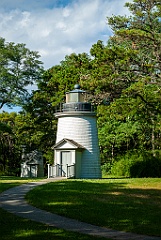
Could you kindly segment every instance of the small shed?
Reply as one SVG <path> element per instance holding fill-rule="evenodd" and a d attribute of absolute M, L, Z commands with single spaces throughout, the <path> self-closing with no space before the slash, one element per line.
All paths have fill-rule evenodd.
<path fill-rule="evenodd" d="M 30 178 L 39 177 L 43 177 L 44 175 L 44 174 L 43 157 L 41 152 L 37 150 L 35 150 L 30 153 L 29 153 L 24 154 L 23 152 L 23 158 L 22 156 L 23 161 L 21 165 L 21 177 L 32 177 Z"/>
<path fill-rule="evenodd" d="M 80 178 L 81 176 L 81 172 L 82 156 L 82 152 L 85 150 L 83 146 L 73 140 L 65 138 L 64 138 L 52 147 L 54 150 L 55 161 L 54 164 L 57 165 L 61 166 L 61 171 L 62 171 L 61 175 L 65 177 L 68 177 L 68 171 L 70 171 L 71 170 L 67 168 L 73 166 L 75 167 L 73 168 L 75 172 L 74 174 L 75 178 Z"/>

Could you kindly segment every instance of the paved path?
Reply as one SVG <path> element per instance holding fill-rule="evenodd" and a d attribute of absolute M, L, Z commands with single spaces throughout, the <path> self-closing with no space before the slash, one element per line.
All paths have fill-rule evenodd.
<path fill-rule="evenodd" d="M 0 207 L 16 215 L 33 221 L 40 222 L 47 225 L 66 230 L 71 231 L 97 236 L 108 238 L 111 238 L 117 240 L 161 240 L 161 237 L 153 237 L 135 234 L 131 233 L 127 233 L 106 228 L 100 227 L 85 223 L 72 219 L 71 219 L 47 212 L 48 211 L 41 210 L 28 204 L 25 200 L 25 194 L 32 189 L 37 186 L 48 183 L 47 179 L 46 181 L 34 182 L 30 183 L 21 185 L 7 190 L 0 194 Z M 59 179 L 54 179 L 57 180 Z"/>

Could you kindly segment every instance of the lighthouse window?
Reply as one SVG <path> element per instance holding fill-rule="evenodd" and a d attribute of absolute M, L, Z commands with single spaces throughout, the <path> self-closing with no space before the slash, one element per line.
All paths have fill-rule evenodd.
<path fill-rule="evenodd" d="M 70 93 L 66 95 L 66 103 L 74 102 L 78 102 L 79 101 L 78 97 L 78 93 Z"/>
<path fill-rule="evenodd" d="M 79 96 L 79 102 L 84 102 L 84 94 L 82 92 Z"/>
<path fill-rule="evenodd" d="M 66 103 L 77 102 L 84 102 L 84 94 L 82 93 L 68 93 L 70 94 L 66 94 Z"/>
<path fill-rule="evenodd" d="M 78 93 L 73 93 L 71 94 L 70 95 L 71 100 L 70 98 L 71 101 L 69 102 L 78 102 Z"/>

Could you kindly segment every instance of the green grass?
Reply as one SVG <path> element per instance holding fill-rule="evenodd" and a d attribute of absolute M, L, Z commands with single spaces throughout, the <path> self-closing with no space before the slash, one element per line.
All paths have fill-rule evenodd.
<path fill-rule="evenodd" d="M 4 176 L 0 176 L 0 193 L 12 187 L 15 187 L 21 184 L 24 184 L 30 182 L 43 180 L 43 178 L 24 178 L 16 177 Z"/>
<path fill-rule="evenodd" d="M 51 239 L 58 240 L 102 240 L 105 238 L 98 238 L 82 234 L 71 232 L 66 231 L 38 223 L 25 219 L 21 218 L 9 213 L 4 210 L 0 208 L 0 239 L 3 240 L 41 240 L 39 239 L 47 240 Z M 0 177 L 0 193 L 12 187 L 18 186 L 18 185 L 26 183 L 30 181 L 40 180 L 42 179 L 26 179 L 10 177 Z"/>
<path fill-rule="evenodd" d="M 158 236 L 161 236 L 161 179 L 155 179 L 146 178 L 142 179 L 112 179 L 90 180 L 68 180 L 57 182 L 48 183 L 47 185 L 40 186 L 31 191 L 27 194 L 27 198 L 30 203 L 38 207 L 48 211 L 79 220 L 101 226 L 121 230 L 142 234 Z"/>

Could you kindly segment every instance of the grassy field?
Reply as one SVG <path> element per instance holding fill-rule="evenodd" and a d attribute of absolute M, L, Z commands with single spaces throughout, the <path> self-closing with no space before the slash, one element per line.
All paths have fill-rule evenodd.
<path fill-rule="evenodd" d="M 14 215 L 7 212 L 0 208 L 0 239 L 3 240 L 41 240 L 39 239 L 48 240 L 50 239 L 59 240 L 102 240 L 105 238 L 97 238 L 90 236 L 85 235 L 66 231 L 59 229 L 58 229 L 41 224 L 17 217 Z M 27 179 L 8 177 L 0 177 L 0 193 L 3 191 L 7 190 L 8 188 L 17 186 L 21 184 L 26 183 L 30 181 L 34 181 L 36 179 Z"/>
<path fill-rule="evenodd" d="M 113 228 L 114 229 L 128 231 L 148 235 L 161 236 L 161 179 L 155 179 L 146 178 L 142 179 L 112 179 L 90 180 L 68 180 L 57 182 L 48 183 L 47 185 L 40 186 L 31 191 L 27 195 L 27 200 L 32 204 L 42 209 L 65 216 L 101 226 Z"/>

